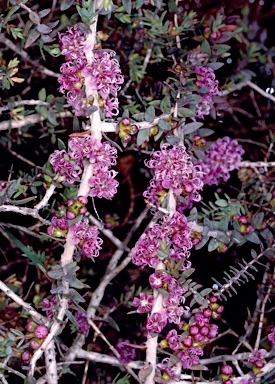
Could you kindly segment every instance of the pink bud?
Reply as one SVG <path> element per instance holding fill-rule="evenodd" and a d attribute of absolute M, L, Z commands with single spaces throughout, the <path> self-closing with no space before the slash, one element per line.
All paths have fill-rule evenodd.
<path fill-rule="evenodd" d="M 77 200 L 83 204 L 84 205 L 86 205 L 88 202 L 88 198 L 84 196 L 78 196 Z"/>
<path fill-rule="evenodd" d="M 30 343 L 30 348 L 34 349 L 38 349 L 42 343 L 42 341 L 38 339 L 32 339 Z"/>
<path fill-rule="evenodd" d="M 233 369 L 232 367 L 228 365 L 225 365 L 221 367 L 221 370 L 222 374 L 227 375 L 232 375 L 233 373 Z"/>
<path fill-rule="evenodd" d="M 203 311 L 203 315 L 207 318 L 211 318 L 212 312 L 213 311 L 209 308 L 208 308 Z"/>
<path fill-rule="evenodd" d="M 71 211 L 68 211 L 66 214 L 67 219 L 72 220 L 76 217 L 76 214 Z"/>
<path fill-rule="evenodd" d="M 191 347 L 193 343 L 191 337 L 185 337 L 182 342 L 183 342 L 184 346 L 189 347 Z"/>
<path fill-rule="evenodd" d="M 31 359 L 31 355 L 29 351 L 24 351 L 21 356 L 22 361 L 27 362 Z"/>
<path fill-rule="evenodd" d="M 39 338 L 37 339 L 43 339 L 47 337 L 45 336 L 47 336 L 49 332 L 47 327 L 44 325 L 38 325 L 35 330 L 34 333 L 35 337 Z"/>
<path fill-rule="evenodd" d="M 199 333 L 199 328 L 197 326 L 193 325 L 189 328 L 189 332 L 191 336 L 193 336 Z"/>
<path fill-rule="evenodd" d="M 33 321 L 28 321 L 26 325 L 25 329 L 30 332 L 33 332 L 34 330 L 37 326 L 37 324 Z"/>

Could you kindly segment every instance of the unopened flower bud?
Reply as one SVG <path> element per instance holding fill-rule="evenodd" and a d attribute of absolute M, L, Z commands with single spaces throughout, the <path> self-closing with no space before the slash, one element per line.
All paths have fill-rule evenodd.
<path fill-rule="evenodd" d="M 185 337 L 182 342 L 184 346 L 189 347 L 191 347 L 193 343 L 192 338 L 190 337 Z"/>
<path fill-rule="evenodd" d="M 66 214 L 67 219 L 71 220 L 75 219 L 76 215 L 74 212 L 70 211 L 69 210 Z"/>
<path fill-rule="evenodd" d="M 33 332 L 37 326 L 37 325 L 38 324 L 33 321 L 28 321 L 25 327 L 26 330 L 30 332 Z"/>
<path fill-rule="evenodd" d="M 221 367 L 221 370 L 222 374 L 227 375 L 232 375 L 233 373 L 233 369 L 232 367 L 228 365 L 225 365 Z"/>
<path fill-rule="evenodd" d="M 37 338 L 33 339 L 32 339 L 30 343 L 30 348 L 34 349 L 38 349 L 42 343 L 42 340 Z"/>
<path fill-rule="evenodd" d="M 128 118 L 123 118 L 121 121 L 122 124 L 126 126 L 129 126 L 130 124 L 130 119 Z"/>
<path fill-rule="evenodd" d="M 78 196 L 77 199 L 81 204 L 86 205 L 88 202 L 88 198 L 84 196 Z"/>
<path fill-rule="evenodd" d="M 28 362 L 31 358 L 31 355 L 29 351 L 24 351 L 21 356 L 21 360 L 24 362 Z"/>
<path fill-rule="evenodd" d="M 239 222 L 243 224 L 247 224 L 247 218 L 243 216 L 242 215 L 239 219 Z"/>
<path fill-rule="evenodd" d="M 39 339 L 43 339 L 46 338 L 49 332 L 47 327 L 46 326 L 42 324 L 43 325 L 38 325 L 35 330 L 34 333 L 35 337 Z"/>

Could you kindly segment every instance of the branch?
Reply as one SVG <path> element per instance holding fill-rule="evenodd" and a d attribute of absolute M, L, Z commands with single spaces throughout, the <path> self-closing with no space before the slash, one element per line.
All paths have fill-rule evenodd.
<path fill-rule="evenodd" d="M 49 225 L 51 224 L 50 221 L 46 220 L 40 216 L 37 209 L 33 208 L 24 207 L 20 207 L 13 205 L 0 205 L 0 212 L 10 212 L 19 213 L 19 214 L 31 216 L 39 220 L 45 225 Z"/>
<path fill-rule="evenodd" d="M 57 384 L 58 382 L 57 367 L 55 349 L 55 345 L 54 340 L 51 340 L 51 341 L 45 351 L 45 359 L 46 369 L 47 383 L 50 384 Z"/>
<path fill-rule="evenodd" d="M 127 256 L 121 263 L 118 267 L 117 265 L 125 250 L 124 250 L 132 238 L 133 234 L 137 229 L 145 218 L 147 214 L 147 209 L 141 213 L 141 214 L 136 220 L 125 240 L 122 244 L 121 248 L 116 250 L 116 251 L 111 258 L 106 269 L 106 271 L 98 286 L 93 293 L 93 294 L 87 309 L 87 314 L 88 318 L 94 318 L 98 307 L 100 304 L 105 292 L 106 287 L 112 280 L 115 277 L 129 264 L 131 260 L 131 256 Z M 74 360 L 78 352 L 77 351 L 84 345 L 85 341 L 85 335 L 80 335 L 75 340 L 71 347 L 66 355 L 66 361 Z"/>
<path fill-rule="evenodd" d="M 7 38 L 6 38 L 4 34 L 0 34 L 0 44 L 1 42 L 4 44 L 13 51 L 19 55 L 25 60 L 31 64 L 34 67 L 39 69 L 41 73 L 43 73 L 49 76 L 55 77 L 56 78 L 60 76 L 60 74 L 54 72 L 46 68 L 42 65 L 34 61 L 29 58 L 29 54 L 25 51 L 21 50 L 12 42 Z"/>
<path fill-rule="evenodd" d="M 246 86 L 248 86 L 253 89 L 259 93 L 263 96 L 275 102 L 275 97 L 271 94 L 268 93 L 252 82 L 248 80 L 241 82 L 226 90 L 220 91 L 219 94 L 220 97 L 226 96 L 231 93 L 237 90 L 239 90 Z"/>
<path fill-rule="evenodd" d="M 260 344 L 262 331 L 263 329 L 263 325 L 265 313 L 265 308 L 270 296 L 272 290 L 274 285 L 275 273 L 275 267 L 273 270 L 273 275 L 266 294 L 261 307 L 259 323 L 256 341 L 255 343 L 254 350 L 258 350 Z M 268 268 L 269 262 L 267 265 L 267 269 Z"/>
<path fill-rule="evenodd" d="M 49 320 L 34 309 L 31 305 L 27 303 L 20 297 L 10 289 L 0 280 L 0 288 L 6 295 L 29 313 L 36 322 L 41 323 L 47 325 L 49 324 Z"/>
<path fill-rule="evenodd" d="M 253 162 L 247 161 L 244 161 L 240 162 L 240 167 L 245 167 L 250 168 L 248 167 L 254 168 L 265 167 L 275 167 L 275 162 L 267 162 L 261 161 Z"/>
<path fill-rule="evenodd" d="M 20 128 L 25 126 L 29 124 L 36 124 L 44 121 L 46 118 L 39 114 L 34 114 L 27 116 L 22 120 L 14 120 L 4 121 L 0 123 L 0 131 L 2 131 L 10 129 Z M 71 117 L 73 116 L 70 111 L 66 111 L 64 112 L 56 113 L 56 117 L 61 118 Z"/>

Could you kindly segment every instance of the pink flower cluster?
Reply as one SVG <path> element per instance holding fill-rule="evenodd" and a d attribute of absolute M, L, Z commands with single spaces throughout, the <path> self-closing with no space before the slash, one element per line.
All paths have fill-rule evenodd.
<path fill-rule="evenodd" d="M 55 173 L 59 173 L 63 177 L 63 181 L 72 184 L 76 181 L 79 181 L 80 176 L 82 173 L 84 165 L 83 161 L 86 159 L 93 165 L 93 175 L 89 180 L 90 191 L 89 196 L 110 199 L 113 197 L 117 190 L 118 182 L 113 178 L 118 174 L 114 170 L 110 170 L 111 166 L 116 166 L 117 150 L 108 143 L 106 142 L 102 143 L 88 135 L 84 137 L 74 137 L 69 140 L 69 151 L 61 150 L 57 150 L 52 154 L 50 156 L 50 162 Z"/>
<path fill-rule="evenodd" d="M 206 308 L 200 308 L 200 312 L 198 312 L 190 319 L 189 324 L 182 322 L 178 325 L 179 330 L 173 329 L 169 331 L 164 339 L 159 344 L 161 348 L 167 348 L 171 350 L 174 356 L 177 356 L 181 363 L 182 367 L 188 369 L 194 365 L 199 363 L 199 357 L 203 355 L 203 348 L 210 340 L 212 338 L 216 337 L 218 333 L 218 327 L 214 324 L 210 324 L 211 317 L 215 319 L 220 316 L 221 312 L 223 311 L 223 307 L 217 304 L 217 298 L 213 296 L 210 299 L 210 305 Z M 170 377 L 178 382 L 180 372 L 178 368 L 175 364 L 175 359 L 165 358 L 158 366 L 160 371 L 165 373 L 165 378 L 167 381 Z M 154 319 L 156 323 L 160 316 L 157 317 L 154 313 Z"/>
<path fill-rule="evenodd" d="M 47 232 L 50 236 L 59 237 L 66 237 L 69 231 L 72 235 L 73 243 L 81 248 L 82 256 L 90 258 L 99 256 L 99 251 L 104 240 L 98 237 L 98 228 L 95 226 L 90 226 L 88 218 L 81 219 L 77 222 L 71 225 L 69 220 L 73 220 L 79 215 L 83 215 L 88 210 L 84 206 L 88 201 L 86 197 L 82 196 L 78 196 L 77 199 L 68 199 L 67 204 L 68 208 L 61 206 L 57 212 L 56 212 L 51 220 L 52 225 L 48 227 Z M 46 309 L 48 305 L 53 306 L 45 301 L 44 306 Z"/>
<path fill-rule="evenodd" d="M 210 68 L 201 66 L 196 66 L 195 69 L 196 78 L 195 85 L 199 94 L 201 98 L 200 103 L 196 107 L 196 118 L 204 118 L 205 115 L 209 115 L 213 96 L 218 95 L 219 92 L 218 87 L 218 82 L 216 79 L 214 71 Z"/>
<path fill-rule="evenodd" d="M 201 167 L 193 164 L 190 160 L 190 156 L 186 152 L 185 146 L 165 144 L 161 146 L 161 150 L 157 151 L 152 154 L 152 159 L 146 162 L 147 167 L 153 169 L 155 174 L 144 194 L 144 196 L 152 203 L 158 205 L 161 197 L 166 195 L 167 191 L 171 188 L 175 195 L 184 197 L 187 203 L 200 201 L 201 197 L 199 192 L 203 187 L 203 174 L 201 171 Z"/>
<path fill-rule="evenodd" d="M 172 259 L 177 263 L 181 260 L 182 264 L 180 270 L 185 270 L 190 268 L 191 264 L 188 259 L 190 255 L 190 250 L 193 244 L 191 238 L 191 230 L 187 225 L 187 220 L 185 216 L 177 212 L 171 217 L 165 215 L 160 223 L 155 223 L 151 228 L 147 228 L 135 245 L 131 252 L 133 264 L 143 267 L 147 265 L 153 268 L 155 268 L 161 259 L 165 264 L 169 264 Z"/>
<path fill-rule="evenodd" d="M 101 238 L 98 237 L 98 230 L 97 226 L 89 226 L 89 221 L 86 217 L 85 219 L 74 224 L 69 227 L 69 230 L 72 234 L 73 243 L 76 245 L 78 244 L 82 251 L 82 256 L 90 258 L 99 256 L 99 251 L 103 242 Z"/>
<path fill-rule="evenodd" d="M 214 184 L 218 185 L 221 180 L 227 181 L 230 177 L 229 172 L 235 169 L 238 169 L 242 160 L 242 155 L 244 151 L 241 145 L 239 145 L 237 141 L 233 140 L 228 137 L 220 138 L 206 151 L 206 156 L 204 161 L 199 160 L 195 163 L 201 166 L 202 170 L 204 174 L 204 183 L 210 185 Z"/>
<path fill-rule="evenodd" d="M 88 49 L 94 49 L 86 44 L 84 33 L 79 29 L 77 25 L 68 28 L 67 33 L 59 33 L 59 37 L 61 49 L 61 53 L 65 55 L 66 63 L 62 64 L 60 70 L 62 74 L 57 81 L 61 84 L 60 91 L 64 94 L 67 92 L 66 96 L 68 103 L 75 108 L 76 117 L 84 114 L 89 106 L 89 98 L 91 95 L 86 94 L 84 86 L 85 78 L 87 78 L 90 88 L 97 91 L 103 100 L 103 112 L 105 117 L 110 118 L 118 114 L 118 104 L 117 93 L 120 88 L 119 84 L 122 84 L 124 80 L 117 60 L 112 58 L 116 53 L 112 51 L 96 51 L 92 59 L 88 62 L 85 55 Z"/>

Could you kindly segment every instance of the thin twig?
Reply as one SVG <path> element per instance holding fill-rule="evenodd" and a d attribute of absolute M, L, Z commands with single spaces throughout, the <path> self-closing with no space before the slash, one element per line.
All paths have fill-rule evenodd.
<path fill-rule="evenodd" d="M 50 221 L 46 220 L 39 215 L 38 210 L 34 208 L 22 207 L 17 206 L 13 205 L 0 205 L 0 212 L 12 212 L 21 214 L 26 216 L 31 216 L 39 220 L 45 225 L 50 225 L 51 223 Z"/>
<path fill-rule="evenodd" d="M 19 296 L 6 286 L 6 284 L 0 280 L 0 289 L 11 299 L 16 302 L 16 303 L 27 311 L 33 319 L 39 323 L 45 324 L 49 324 L 49 320 L 34 309 L 31 305 L 27 303 L 19 297 Z"/>
<path fill-rule="evenodd" d="M 275 266 L 273 270 L 273 275 L 266 294 L 262 303 L 260 314 L 260 316 L 258 328 L 257 337 L 255 342 L 254 349 L 256 352 L 259 348 L 263 328 L 263 324 L 265 313 L 265 309 L 267 302 L 268 301 L 272 290 L 274 285 L 273 283 L 275 278 Z M 267 270 L 269 266 L 269 263 L 267 263 Z"/>
<path fill-rule="evenodd" d="M 252 82 L 248 80 L 245 81 L 240 83 L 239 83 L 226 90 L 221 91 L 219 92 L 219 96 L 225 96 L 237 90 L 239 90 L 246 86 L 248 86 L 253 89 L 259 93 L 263 96 L 275 102 L 275 98 L 272 94 L 268 93 Z"/>
<path fill-rule="evenodd" d="M 39 69 L 41 73 L 57 78 L 61 75 L 52 71 L 46 68 L 42 65 L 30 59 L 29 54 L 25 51 L 20 49 L 20 48 L 7 38 L 6 38 L 4 34 L 0 34 L 0 43 L 4 44 L 13 51 L 19 55 L 25 60 L 30 63 L 33 67 L 37 68 Z"/>

